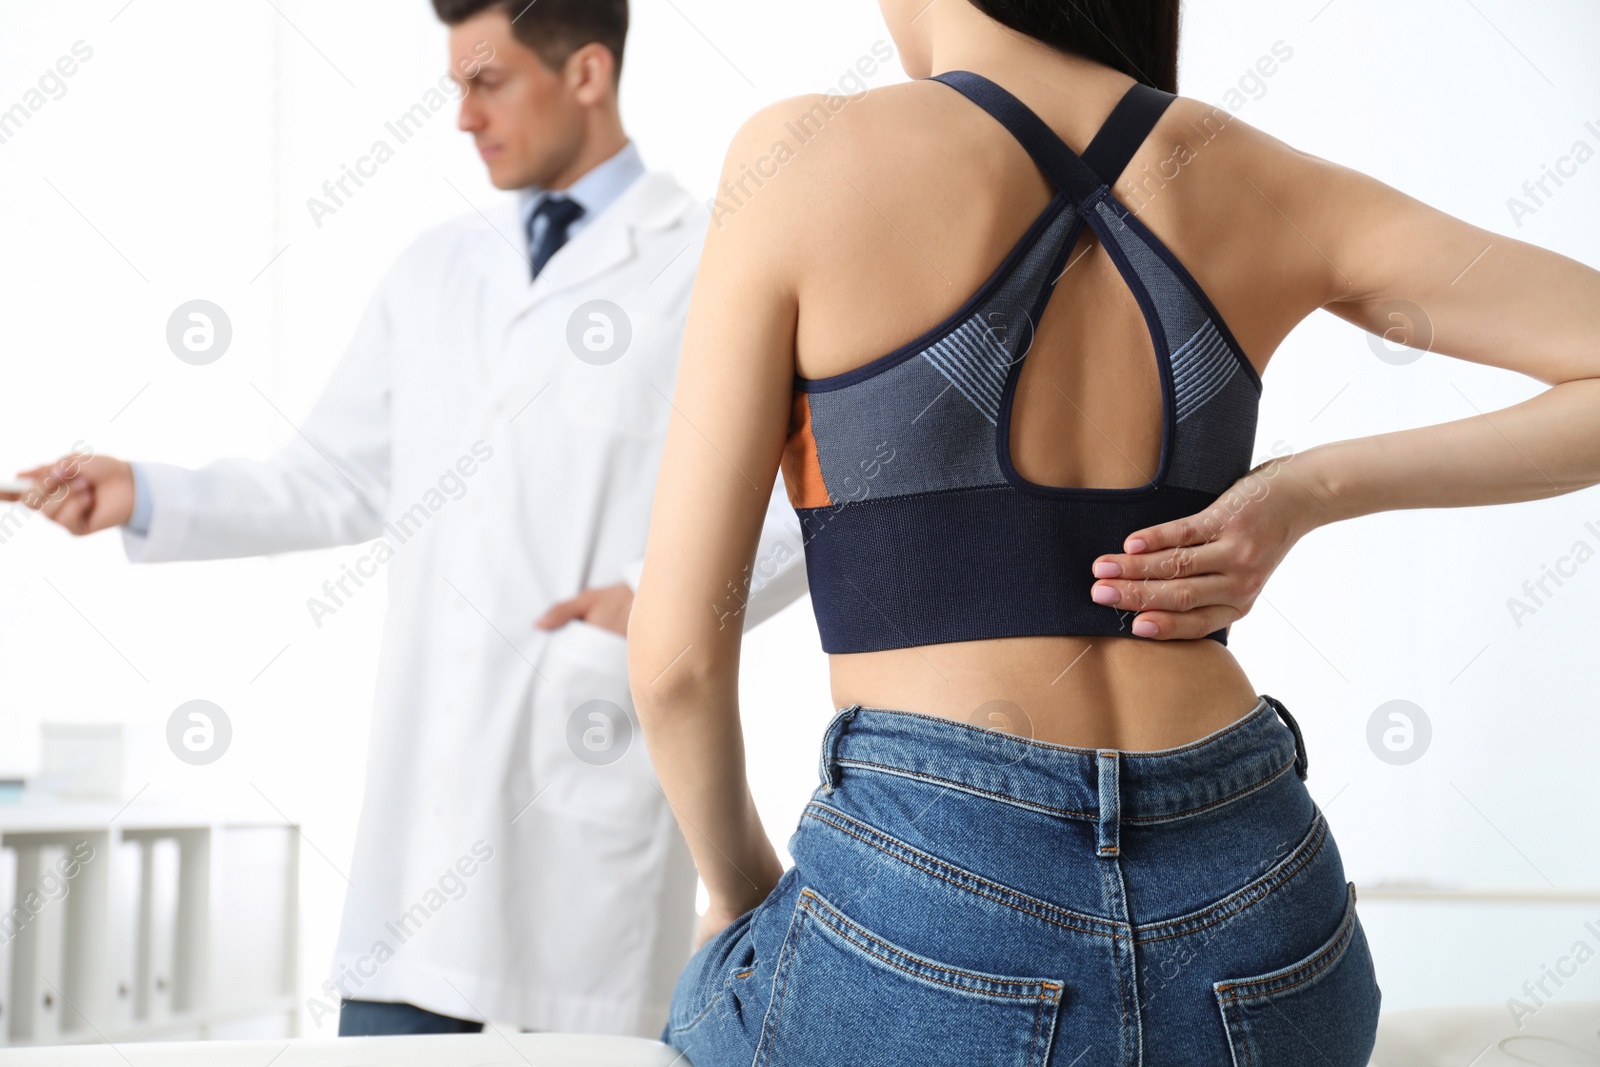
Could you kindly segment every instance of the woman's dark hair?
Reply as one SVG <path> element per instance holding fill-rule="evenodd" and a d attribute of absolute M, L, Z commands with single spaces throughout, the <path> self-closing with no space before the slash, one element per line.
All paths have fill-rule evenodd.
<path fill-rule="evenodd" d="M 629 0 L 432 0 L 436 15 L 447 25 L 453 26 L 486 11 L 502 10 L 511 21 L 513 34 L 519 42 L 533 50 L 548 67 L 559 70 L 575 50 L 595 41 L 608 48 L 613 56 L 616 75 L 620 78 L 625 40 L 629 23 Z"/>
<path fill-rule="evenodd" d="M 1140 81 L 1170 93 L 1176 93 L 1180 0 L 969 0 L 975 8 L 1004 25 L 1055 48 L 1110 66 Z"/>

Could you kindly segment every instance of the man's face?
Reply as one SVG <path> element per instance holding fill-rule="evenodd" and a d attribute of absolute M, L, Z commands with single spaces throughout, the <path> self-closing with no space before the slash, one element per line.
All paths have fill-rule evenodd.
<path fill-rule="evenodd" d="M 565 173 L 582 147 L 584 117 L 582 102 L 585 86 L 567 72 L 578 73 L 570 60 L 565 71 L 552 70 L 535 52 L 514 38 L 509 17 L 501 10 L 489 10 L 452 27 L 449 34 L 450 74 L 463 89 L 457 126 L 472 135 L 495 187 L 508 190 L 536 184 L 548 186 Z"/>

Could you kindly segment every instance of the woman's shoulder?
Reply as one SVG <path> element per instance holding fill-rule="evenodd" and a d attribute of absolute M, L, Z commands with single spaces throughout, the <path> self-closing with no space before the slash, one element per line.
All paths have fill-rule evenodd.
<path fill-rule="evenodd" d="M 905 82 L 878 87 L 854 93 L 828 92 L 803 93 L 779 99 L 760 108 L 743 121 L 730 143 L 730 156 L 755 170 L 760 164 L 763 176 L 792 162 L 802 162 L 812 169 L 829 157 L 860 152 L 871 147 L 883 152 L 909 146 L 919 140 L 932 140 L 937 131 L 919 126 L 918 117 L 933 117 L 934 104 L 942 103 L 919 82 Z"/>
<path fill-rule="evenodd" d="M 912 82 L 888 85 L 850 94 L 834 92 L 805 93 L 775 100 L 746 117 L 731 138 L 711 205 L 714 227 L 720 229 L 737 215 L 745 234 L 782 245 L 790 254 L 801 254 L 819 238 L 827 248 L 837 248 L 837 237 L 877 210 L 885 191 L 919 173 L 926 173 L 949 149 L 921 130 L 920 123 L 937 117 L 918 113 L 930 109 L 923 86 Z"/>

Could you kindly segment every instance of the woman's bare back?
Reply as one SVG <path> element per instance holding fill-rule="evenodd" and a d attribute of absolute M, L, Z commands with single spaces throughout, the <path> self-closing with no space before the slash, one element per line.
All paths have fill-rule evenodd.
<path fill-rule="evenodd" d="M 907 343 L 960 307 L 984 283 L 1055 192 L 1019 143 L 989 114 L 941 83 L 924 80 L 877 89 L 849 100 L 812 133 L 775 179 L 795 221 L 790 272 L 796 280 L 796 370 L 807 379 L 840 374 Z M 1229 649 L 1214 640 L 1159 641 L 1133 637 L 1001 637 L 831 656 L 833 701 L 903 708 L 1018 732 L 1053 743 L 1138 750 L 1184 744 L 1232 722 L 1256 704 L 1257 693 Z M 1226 112 L 1181 96 L 1169 107 L 1112 189 L 1195 275 L 1259 373 L 1288 330 L 1321 302 L 1321 270 L 1250 175 L 1290 148 L 1234 122 Z M 1131 487 L 1149 483 L 1157 470 L 1162 434 L 1161 385 L 1151 335 L 1134 295 L 1091 231 L 1084 228 L 1040 320 L 1017 383 L 1009 446 L 1018 474 L 1037 483 L 1079 487 Z M 1102 66 L 1065 57 L 1028 71 L 978 71 L 1011 90 L 1080 154 L 1133 80 Z"/>

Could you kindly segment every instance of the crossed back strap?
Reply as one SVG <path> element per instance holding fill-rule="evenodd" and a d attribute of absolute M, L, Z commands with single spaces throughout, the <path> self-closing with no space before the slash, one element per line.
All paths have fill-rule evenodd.
<path fill-rule="evenodd" d="M 1111 187 L 1175 96 L 1143 83 L 1134 83 L 1119 101 L 1080 157 L 1034 112 L 1012 94 L 984 76 L 966 70 L 942 72 L 929 78 L 953 87 L 995 117 L 1015 137 L 1053 183 L 1080 209 L 1103 185 Z"/>

